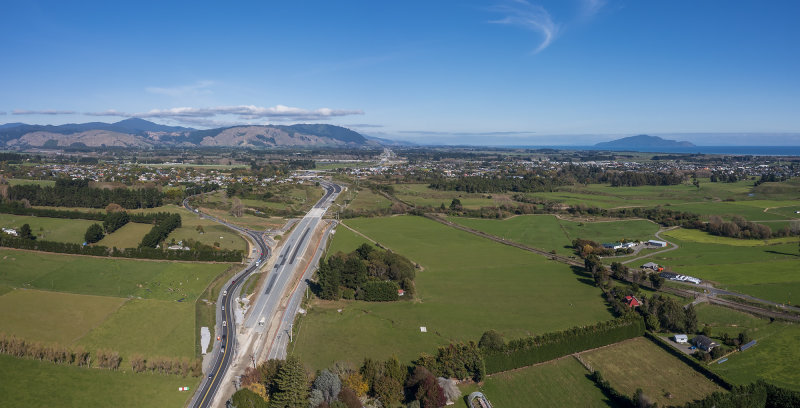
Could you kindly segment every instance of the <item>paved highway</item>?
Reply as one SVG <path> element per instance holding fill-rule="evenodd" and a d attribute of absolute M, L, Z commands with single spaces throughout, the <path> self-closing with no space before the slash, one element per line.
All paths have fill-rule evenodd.
<path fill-rule="evenodd" d="M 311 277 L 318 266 L 319 260 L 324 252 L 326 247 L 326 242 L 336 224 L 334 223 L 327 228 L 322 238 L 318 243 L 314 243 L 316 249 L 309 264 L 305 269 L 300 281 L 292 293 L 291 298 L 282 316 L 276 336 L 269 348 L 268 352 L 267 359 L 285 359 L 287 354 L 287 350 L 291 332 L 295 317 L 299 311 L 303 297 L 306 293 L 308 286 L 308 281 Z"/>
<path fill-rule="evenodd" d="M 266 262 L 269 256 L 269 248 L 264 241 L 260 232 L 242 228 L 219 219 L 203 214 L 203 217 L 224 225 L 243 235 L 247 235 L 258 246 L 256 255 L 247 266 L 224 285 L 223 290 L 220 294 L 217 303 L 215 335 L 220 336 L 221 340 L 212 339 L 212 353 L 214 360 L 207 375 L 202 381 L 189 406 L 203 408 L 210 406 L 230 364 L 236 347 L 235 325 L 233 313 L 235 309 L 234 302 L 242 284 L 251 273 L 258 269 L 261 264 Z M 184 207 L 190 211 L 200 214 L 199 211 L 189 206 L 188 198 L 183 201 Z"/>
<path fill-rule="evenodd" d="M 227 283 L 217 302 L 218 307 L 216 312 L 217 322 L 215 333 L 221 337 L 221 341 L 214 341 L 212 352 L 214 359 L 210 369 L 188 406 L 199 408 L 205 408 L 211 405 L 233 360 L 236 347 L 235 322 L 233 317 L 234 301 L 247 277 L 265 263 L 269 256 L 269 248 L 264 241 L 261 232 L 245 229 L 208 215 L 201 214 L 206 218 L 224 225 L 243 235 L 249 236 L 258 246 L 259 254 L 252 262 Z M 320 184 L 325 190 L 325 194 L 298 224 L 288 238 L 274 269 L 270 274 L 265 292 L 259 296 L 244 326 L 261 331 L 265 330 L 271 317 L 276 313 L 281 294 L 310 241 L 314 231 L 328 208 L 342 190 L 341 186 L 321 180 Z M 190 206 L 187 199 L 182 203 L 187 209 L 199 214 L 199 211 Z M 260 325 L 262 319 L 267 323 Z"/>
<path fill-rule="evenodd" d="M 284 246 L 274 263 L 273 269 L 268 274 L 266 286 L 252 307 L 249 315 L 245 322 L 245 327 L 261 332 L 266 330 L 272 317 L 277 312 L 281 297 L 297 266 L 312 239 L 314 233 L 328 208 L 342 190 L 341 186 L 321 180 L 320 184 L 325 190 L 325 194 L 304 217 L 295 225 L 294 229 L 286 239 Z"/>

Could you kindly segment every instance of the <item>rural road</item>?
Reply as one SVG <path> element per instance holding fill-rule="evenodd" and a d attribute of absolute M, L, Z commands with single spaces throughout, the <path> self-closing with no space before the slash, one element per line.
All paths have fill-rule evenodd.
<path fill-rule="evenodd" d="M 232 360 L 236 344 L 235 327 L 233 313 L 236 294 L 247 277 L 269 258 L 270 250 L 262 238 L 261 232 L 245 229 L 208 215 L 202 214 L 201 216 L 221 224 L 248 238 L 258 246 L 256 255 L 248 265 L 224 285 L 217 302 L 215 334 L 221 337 L 220 341 L 213 341 L 212 354 L 214 359 L 209 371 L 208 376 L 204 378 L 191 400 L 189 406 L 193 407 L 202 408 L 210 406 Z M 188 210 L 200 215 L 199 210 L 190 207 L 188 198 L 183 201 L 183 206 Z"/>

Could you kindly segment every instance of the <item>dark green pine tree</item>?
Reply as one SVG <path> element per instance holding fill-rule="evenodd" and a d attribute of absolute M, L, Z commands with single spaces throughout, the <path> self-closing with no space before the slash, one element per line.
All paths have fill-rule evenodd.
<path fill-rule="evenodd" d="M 27 223 L 22 225 L 19 232 L 19 236 L 21 239 L 32 240 L 36 239 L 36 238 L 32 233 L 31 227 Z"/>
<path fill-rule="evenodd" d="M 278 372 L 275 382 L 277 389 L 270 402 L 270 406 L 276 408 L 304 408 L 308 407 L 309 388 L 307 375 L 303 366 L 299 359 L 294 356 L 289 356 Z"/>

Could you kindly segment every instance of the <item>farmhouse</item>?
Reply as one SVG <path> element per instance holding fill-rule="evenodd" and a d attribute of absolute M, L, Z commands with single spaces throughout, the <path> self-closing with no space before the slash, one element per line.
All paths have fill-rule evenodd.
<path fill-rule="evenodd" d="M 633 296 L 629 295 L 625 297 L 625 302 L 630 308 L 636 307 L 641 305 L 641 302 L 636 298 Z"/>
<path fill-rule="evenodd" d="M 703 335 L 699 335 L 692 339 L 692 343 L 701 350 L 709 352 L 715 347 L 719 345 L 718 344 L 706 336 Z"/>
<path fill-rule="evenodd" d="M 18 234 L 16 230 L 11 228 L 2 228 L 2 232 L 13 236 L 18 236 Z"/>
<path fill-rule="evenodd" d="M 656 247 L 666 247 L 667 245 L 668 244 L 664 241 L 653 240 L 649 240 L 647 243 L 648 245 Z"/>
<path fill-rule="evenodd" d="M 656 271 L 659 269 L 659 265 L 653 262 L 649 262 L 642 265 L 643 270 L 644 269 L 650 269 Z"/>
<path fill-rule="evenodd" d="M 689 343 L 688 342 L 688 336 L 685 334 L 676 334 L 674 337 L 675 342 L 681 344 Z"/>

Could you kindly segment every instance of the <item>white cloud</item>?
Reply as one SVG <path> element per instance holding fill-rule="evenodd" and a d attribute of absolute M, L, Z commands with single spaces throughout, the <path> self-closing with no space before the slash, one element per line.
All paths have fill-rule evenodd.
<path fill-rule="evenodd" d="M 524 0 L 512 0 L 493 7 L 492 10 L 496 12 L 505 14 L 504 18 L 497 20 L 490 21 L 490 23 L 518 26 L 523 28 L 541 33 L 543 38 L 540 44 L 534 49 L 533 53 L 535 54 L 540 52 L 546 48 L 552 43 L 559 31 L 559 25 L 554 22 L 550 14 L 544 7 L 530 3 Z"/>
<path fill-rule="evenodd" d="M 306 120 L 311 121 L 329 119 L 335 117 L 364 114 L 362 110 L 352 110 L 321 108 L 313 110 L 277 105 L 273 107 L 260 107 L 252 105 L 241 105 L 237 106 L 223 106 L 206 108 L 180 107 L 165 109 L 156 109 L 145 112 L 133 113 L 111 110 L 100 112 L 88 112 L 84 114 L 91 116 L 108 116 L 145 119 L 152 118 L 170 119 L 184 123 L 207 126 L 222 125 L 230 125 L 243 121 L 249 121 L 263 119 L 278 121 Z M 233 115 L 238 118 L 239 122 L 233 122 L 227 121 L 221 122 L 210 119 L 219 116 Z"/>
<path fill-rule="evenodd" d="M 12 115 L 67 115 L 76 114 L 76 111 L 62 110 L 16 110 L 12 111 Z"/>
<path fill-rule="evenodd" d="M 213 93 L 209 88 L 214 85 L 214 81 L 203 80 L 205 81 L 199 81 L 193 84 L 173 87 L 156 87 L 154 86 L 146 87 L 145 90 L 150 93 L 174 97 L 190 96 L 207 95 Z"/>

